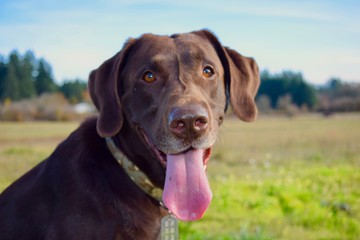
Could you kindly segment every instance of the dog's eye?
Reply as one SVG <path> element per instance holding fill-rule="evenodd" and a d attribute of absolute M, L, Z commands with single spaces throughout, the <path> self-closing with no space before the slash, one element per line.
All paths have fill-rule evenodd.
<path fill-rule="evenodd" d="M 143 74 L 142 78 L 143 80 L 149 83 L 151 83 L 155 81 L 156 80 L 155 76 L 152 72 L 148 71 L 147 71 Z"/>
<path fill-rule="evenodd" d="M 212 67 L 208 66 L 204 68 L 202 74 L 203 77 L 208 78 L 209 78 L 214 75 L 214 69 Z"/>

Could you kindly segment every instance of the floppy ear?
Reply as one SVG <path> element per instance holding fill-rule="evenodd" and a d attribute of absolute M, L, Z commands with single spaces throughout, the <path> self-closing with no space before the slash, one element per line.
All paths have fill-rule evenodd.
<path fill-rule="evenodd" d="M 244 121 L 254 121 L 257 115 L 257 108 L 255 102 L 255 98 L 260 82 L 259 71 L 258 66 L 254 59 L 243 56 L 237 52 L 228 48 L 224 48 L 227 54 L 230 67 L 230 74 L 231 78 L 230 85 L 230 102 L 233 110 L 238 117 Z"/>
<path fill-rule="evenodd" d="M 225 109 L 226 110 L 229 101 L 234 112 L 241 120 L 249 122 L 254 121 L 257 115 L 257 108 L 255 102 L 255 98 L 260 82 L 259 72 L 257 64 L 254 59 L 243 56 L 234 50 L 228 48 L 224 48 L 213 34 L 206 30 L 194 32 L 194 33 L 203 37 L 210 41 L 217 53 L 220 59 L 224 69 L 224 78 L 226 95 L 227 101 Z"/>
<path fill-rule="evenodd" d="M 130 50 L 134 44 L 135 40 L 130 38 L 125 44 L 122 50 L 114 56 L 106 61 L 98 68 L 90 73 L 88 85 L 91 98 L 99 112 L 99 116 L 97 122 L 97 132 L 102 137 L 108 137 L 116 135 L 122 127 L 123 123 L 123 118 L 122 107 L 119 95 L 119 79 L 121 72 L 125 65 L 127 56 L 129 55 Z"/>

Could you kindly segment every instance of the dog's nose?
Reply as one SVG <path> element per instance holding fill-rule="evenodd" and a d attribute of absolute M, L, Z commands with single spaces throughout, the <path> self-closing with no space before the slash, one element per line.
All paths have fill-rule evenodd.
<path fill-rule="evenodd" d="M 208 114 L 205 108 L 200 105 L 190 105 L 192 106 L 178 107 L 172 108 L 169 115 L 169 126 L 172 133 L 176 136 L 180 138 L 187 139 L 194 139 L 201 136 L 206 130 L 208 126 Z"/>

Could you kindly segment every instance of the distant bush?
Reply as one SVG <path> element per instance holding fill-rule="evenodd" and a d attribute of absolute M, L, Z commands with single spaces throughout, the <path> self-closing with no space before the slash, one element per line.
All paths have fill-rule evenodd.
<path fill-rule="evenodd" d="M 74 108 L 64 96 L 63 94 L 57 93 L 46 93 L 39 96 L 39 97 L 27 100 L 23 100 L 16 102 L 12 102 L 9 100 L 5 100 L 4 104 L 0 105 L 0 120 L 7 121 L 30 121 L 37 120 L 60 121 L 67 121 L 79 119 L 86 117 L 90 113 L 84 113 L 80 114 L 76 112 Z"/>
<path fill-rule="evenodd" d="M 271 100 L 267 95 L 263 94 L 258 97 L 257 96 L 256 103 L 257 107 L 259 112 L 264 114 L 268 114 L 272 112 L 273 110 L 271 104 Z"/>
<path fill-rule="evenodd" d="M 334 78 L 329 80 L 329 81 L 326 85 L 319 89 L 319 97 L 320 101 L 317 107 L 317 110 L 324 113 L 326 116 L 334 112 L 351 112 L 360 111 L 360 83 L 348 83 L 344 82 L 336 78 Z"/>
<path fill-rule="evenodd" d="M 292 101 L 292 96 L 289 94 L 288 94 L 278 98 L 277 105 L 277 107 L 276 108 L 278 113 L 286 114 L 289 117 L 294 117 L 300 113 L 300 111 L 298 107 Z"/>

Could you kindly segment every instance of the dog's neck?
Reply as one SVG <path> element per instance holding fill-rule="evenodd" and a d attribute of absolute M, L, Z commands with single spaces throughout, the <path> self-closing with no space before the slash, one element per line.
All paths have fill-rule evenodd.
<path fill-rule="evenodd" d="M 141 171 L 133 162 L 128 159 L 116 145 L 111 137 L 105 138 L 107 145 L 108 149 L 109 149 L 113 156 L 124 170 L 133 182 L 142 190 L 147 194 L 152 197 L 159 202 L 160 205 L 164 207 L 162 200 L 162 194 L 163 190 L 160 188 L 155 186 L 146 174 Z"/>

